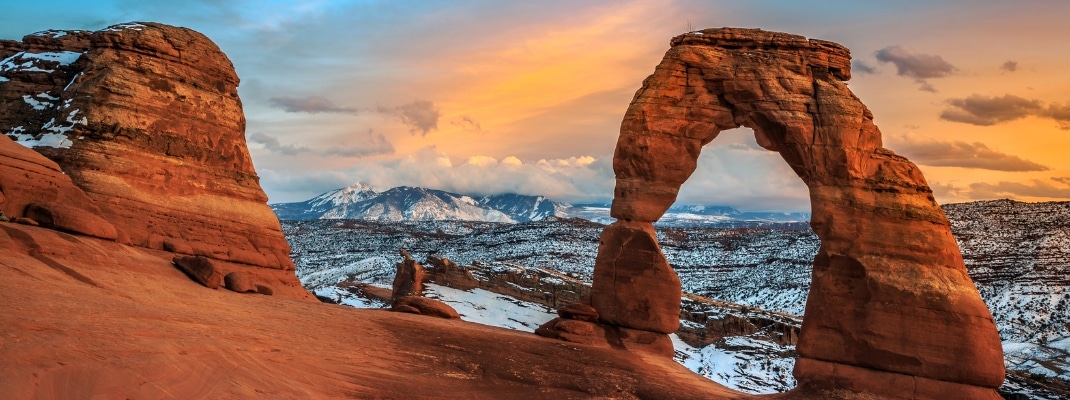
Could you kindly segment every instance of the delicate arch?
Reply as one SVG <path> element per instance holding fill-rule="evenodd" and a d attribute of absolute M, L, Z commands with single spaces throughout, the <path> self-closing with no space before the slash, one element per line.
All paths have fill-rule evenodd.
<path fill-rule="evenodd" d="M 994 389 L 1004 381 L 1002 349 L 993 320 L 968 276 L 950 226 L 919 169 L 905 158 L 884 149 L 871 113 L 843 82 L 850 78 L 850 53 L 839 44 L 756 29 L 724 29 L 688 33 L 674 38 L 664 58 L 636 94 L 624 118 L 614 157 L 616 185 L 611 215 L 619 220 L 604 231 L 595 268 L 592 302 L 604 322 L 628 328 L 671 334 L 678 326 L 680 283 L 658 248 L 652 225 L 672 204 L 681 185 L 695 169 L 700 150 L 723 130 L 744 126 L 752 128 L 761 147 L 778 152 L 809 188 L 812 208 L 811 226 L 823 243 L 814 262 L 813 279 L 798 346 L 800 357 L 794 372 L 802 387 L 832 387 L 925 397 L 947 393 L 974 398 L 999 398 Z"/>

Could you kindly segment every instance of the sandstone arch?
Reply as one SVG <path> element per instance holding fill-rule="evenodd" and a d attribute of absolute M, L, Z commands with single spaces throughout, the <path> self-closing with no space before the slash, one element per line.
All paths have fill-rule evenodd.
<path fill-rule="evenodd" d="M 843 82 L 850 78 L 850 52 L 839 44 L 769 31 L 724 28 L 705 30 L 674 37 L 664 59 L 635 95 L 623 120 L 614 158 L 616 186 L 611 215 L 619 220 L 604 230 L 595 269 L 592 302 L 604 322 L 623 327 L 663 333 L 674 332 L 678 326 L 680 284 L 658 248 L 652 225 L 675 200 L 679 187 L 695 169 L 700 150 L 723 130 L 745 126 L 753 129 L 759 145 L 778 152 L 810 189 L 813 228 L 823 243 L 814 262 L 813 279 L 798 347 L 800 357 L 794 372 L 802 388 L 842 388 L 879 393 L 894 398 L 999 398 L 994 389 L 1004 381 L 1002 349 L 993 320 L 968 276 L 948 222 L 916 165 L 884 148 L 871 113 Z"/>

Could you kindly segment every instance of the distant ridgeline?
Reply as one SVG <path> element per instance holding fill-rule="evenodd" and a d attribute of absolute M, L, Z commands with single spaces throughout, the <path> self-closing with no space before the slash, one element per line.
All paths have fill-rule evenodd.
<path fill-rule="evenodd" d="M 489 196 L 472 196 L 425 188 L 402 186 L 379 192 L 364 183 L 358 183 L 325 193 L 303 202 L 281 203 L 269 205 L 281 220 L 352 219 L 386 222 L 464 221 L 517 223 L 542 220 L 549 217 L 580 218 L 604 224 L 612 223 L 608 203 L 567 204 L 553 201 L 545 197 L 509 193 Z M 806 228 L 810 215 L 802 212 L 743 212 L 728 206 L 676 205 L 659 221 L 659 225 L 676 226 L 747 226 L 776 224 Z"/>

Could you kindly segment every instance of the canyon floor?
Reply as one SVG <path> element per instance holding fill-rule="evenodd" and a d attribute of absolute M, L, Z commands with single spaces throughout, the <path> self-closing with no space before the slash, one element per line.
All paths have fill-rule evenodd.
<path fill-rule="evenodd" d="M 690 372 L 671 360 L 560 342 L 525 333 L 459 321 L 355 308 L 285 298 L 208 289 L 194 282 L 170 264 L 173 254 L 21 225 L 0 222 L 0 248 L 6 249 L 0 261 L 0 322 L 0 387 L 5 388 L 0 398 L 368 398 L 746 398 Z"/>

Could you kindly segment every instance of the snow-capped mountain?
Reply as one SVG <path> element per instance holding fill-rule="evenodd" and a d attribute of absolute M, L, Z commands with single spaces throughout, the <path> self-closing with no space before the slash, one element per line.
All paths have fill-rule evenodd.
<path fill-rule="evenodd" d="M 742 211 L 729 206 L 709 205 L 675 204 L 655 223 L 657 226 L 674 227 L 701 226 L 718 227 L 754 227 L 767 225 L 771 223 L 784 223 L 788 222 L 803 223 L 808 223 L 811 214 L 803 212 Z M 566 216 L 586 219 L 608 225 L 616 220 L 610 216 L 611 204 L 606 203 L 575 204 L 564 211 Z"/>
<path fill-rule="evenodd" d="M 385 222 L 410 221 L 468 221 L 512 223 L 538 220 L 558 214 L 567 207 L 540 196 L 530 196 L 515 194 L 503 194 L 476 198 L 471 196 L 424 188 L 400 186 L 379 193 L 366 184 L 359 182 L 350 186 L 325 193 L 303 202 L 272 204 L 272 208 L 281 220 L 354 219 Z"/>

